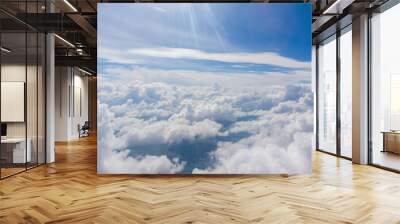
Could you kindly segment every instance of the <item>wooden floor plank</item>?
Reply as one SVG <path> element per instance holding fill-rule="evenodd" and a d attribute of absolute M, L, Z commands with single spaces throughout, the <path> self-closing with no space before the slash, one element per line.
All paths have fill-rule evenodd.
<path fill-rule="evenodd" d="M 96 137 L 88 137 L 75 142 L 56 144 L 56 163 L 42 166 L 0 181 L 0 223 L 212 223 L 400 223 L 400 175 L 368 166 L 355 165 L 348 161 L 318 152 L 313 152 L 313 173 L 309 175 L 281 176 L 256 175 L 182 176 L 161 176 L 108 175 L 100 176 L 96 174 Z"/>

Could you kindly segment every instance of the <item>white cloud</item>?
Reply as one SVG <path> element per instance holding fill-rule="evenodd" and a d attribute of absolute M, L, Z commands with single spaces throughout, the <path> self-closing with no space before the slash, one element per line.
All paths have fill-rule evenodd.
<path fill-rule="evenodd" d="M 185 59 L 206 60 L 233 63 L 248 63 L 266 65 L 276 66 L 295 69 L 303 69 L 310 70 L 310 62 L 306 61 L 301 61 L 287 57 L 285 57 L 273 52 L 258 52 L 254 53 L 240 52 L 216 53 L 203 51 L 194 49 L 180 48 L 136 48 L 125 51 L 115 50 L 103 48 L 99 48 L 99 58 L 107 59 L 113 62 L 126 63 L 135 63 L 140 56 L 165 58 L 180 59 Z"/>
<path fill-rule="evenodd" d="M 120 124 L 116 124 L 117 119 L 114 113 L 110 110 L 106 104 L 101 103 L 99 104 L 98 123 L 99 127 L 101 127 L 98 132 L 98 172 L 102 174 L 134 174 L 151 173 L 155 174 L 160 173 L 176 173 L 182 171 L 185 165 L 185 162 L 180 162 L 178 158 L 169 159 L 166 155 L 157 156 L 149 155 L 135 157 L 130 155 L 129 156 L 129 151 L 126 146 L 126 138 L 125 140 L 116 135 L 115 131 L 120 128 Z"/>
<path fill-rule="evenodd" d="M 153 4 L 149 4 L 149 7 L 159 12 L 164 13 L 168 12 L 168 10 L 166 8 L 160 7 L 160 5 Z"/>
<path fill-rule="evenodd" d="M 141 48 L 128 50 L 129 52 L 134 54 L 146 56 L 157 57 L 180 59 L 188 59 L 207 60 L 223 62 L 238 63 L 248 63 L 270 65 L 288 68 L 293 68 L 310 69 L 310 63 L 306 61 L 299 61 L 291 58 L 285 57 L 273 52 L 268 52 L 248 53 L 244 52 L 228 53 L 212 53 L 194 49 L 176 48 Z"/>
<path fill-rule="evenodd" d="M 310 81 L 310 72 L 297 70 L 290 73 L 268 72 L 270 73 L 254 73 L 226 72 L 209 72 L 199 71 L 177 70 L 171 70 L 151 69 L 140 67 L 136 67 L 132 68 L 111 68 L 106 70 L 100 77 L 105 82 L 111 81 L 113 83 L 118 81 L 126 85 L 137 82 L 153 84 L 156 83 L 163 83 L 172 86 L 201 86 L 240 90 L 248 89 L 252 92 L 274 92 L 273 90 L 277 88 L 287 88 L 284 86 L 296 85 Z M 118 94 L 118 91 L 112 94 Z"/>
<path fill-rule="evenodd" d="M 128 52 L 110 48 L 99 47 L 98 50 L 99 58 L 107 61 L 112 63 L 133 64 L 138 64 L 137 57 L 134 57 L 136 56 Z"/>
<path fill-rule="evenodd" d="M 217 162 L 214 165 L 205 169 L 195 169 L 192 173 L 206 173 L 231 174 L 242 173 L 246 174 L 259 173 L 261 174 L 266 173 L 287 173 L 291 174 L 298 173 L 306 173 L 311 171 L 311 136 L 312 123 L 311 110 L 307 113 L 303 114 L 268 114 L 254 121 L 240 122 L 229 131 L 233 133 L 247 131 L 252 133 L 252 135 L 237 142 L 223 142 L 219 144 L 216 151 L 211 153 L 212 158 Z"/>
<path fill-rule="evenodd" d="M 181 173 L 187 164 L 177 156 L 155 155 L 143 153 L 136 155 L 131 151 L 137 146 L 178 144 L 184 141 L 195 142 L 200 139 L 214 138 L 246 132 L 251 135 L 235 142 L 220 141 L 216 150 L 210 154 L 216 163 L 204 169 L 195 168 L 194 173 L 302 173 L 310 170 L 311 133 L 313 129 L 312 107 L 312 95 L 308 84 L 301 84 L 284 86 L 253 83 L 259 80 L 248 80 L 248 88 L 237 88 L 236 81 L 232 81 L 231 76 L 208 75 L 215 78 L 216 82 L 197 81 L 194 74 L 187 76 L 191 84 L 173 84 L 174 74 L 164 72 L 157 77 L 157 71 L 142 70 L 144 74 L 133 69 L 130 77 L 127 70 L 119 70 L 121 79 L 110 81 L 104 81 L 108 76 L 100 76 L 99 87 L 99 167 L 99 173 Z M 229 127 L 222 127 L 223 122 L 231 123 Z M 247 80 L 239 79 L 244 84 Z"/>
<path fill-rule="evenodd" d="M 284 101 L 279 103 L 269 110 L 264 110 L 259 118 L 253 120 L 237 122 L 224 134 L 247 132 L 252 133 L 252 135 L 237 142 L 223 142 L 219 144 L 216 151 L 211 153 L 212 158 L 217 162 L 213 165 L 205 169 L 195 169 L 192 173 L 217 173 L 221 174 L 228 173 L 290 173 L 288 174 L 311 172 L 311 167 L 312 133 L 313 127 L 312 106 L 302 99 L 306 96 L 300 96 L 296 101 Z M 293 109 L 284 110 L 280 110 L 282 103 Z M 296 88 L 287 88 L 292 90 Z"/>
<path fill-rule="evenodd" d="M 271 143 L 271 139 L 266 136 L 258 135 L 247 138 L 236 143 L 226 142 L 228 143 L 221 143 L 216 151 L 212 153 L 212 155 L 216 161 L 216 164 L 212 167 L 204 169 L 194 169 L 192 173 L 199 174 L 209 173 L 220 174 L 283 174 L 306 173 L 311 171 L 310 161 L 311 153 L 311 137 L 310 133 L 303 133 L 299 132 L 294 134 L 292 141 L 287 148 L 281 145 Z"/>
<path fill-rule="evenodd" d="M 112 153 L 103 163 L 103 169 L 109 174 L 172 174 L 177 173 L 183 170 L 185 163 L 180 161 L 176 158 L 172 160 L 168 159 L 166 155 L 158 156 L 154 156 L 148 155 L 141 157 L 135 157 L 129 156 L 129 150 L 124 151 Z"/>
<path fill-rule="evenodd" d="M 139 145 L 166 144 L 178 144 L 185 140 L 192 141 L 198 139 L 202 139 L 216 136 L 221 128 L 221 125 L 215 122 L 209 120 L 205 120 L 197 122 L 192 122 L 182 119 L 173 119 L 154 122 L 133 122 L 127 118 L 123 118 L 124 126 L 119 130 L 122 134 L 118 136 L 120 140 L 126 144 L 126 147 L 131 147 Z"/>

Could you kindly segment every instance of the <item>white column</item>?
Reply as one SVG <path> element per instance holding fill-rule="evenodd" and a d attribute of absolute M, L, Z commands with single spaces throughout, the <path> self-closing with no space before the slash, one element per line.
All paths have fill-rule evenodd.
<path fill-rule="evenodd" d="M 368 160 L 368 15 L 362 15 L 354 19 L 353 18 L 352 31 L 352 71 L 353 75 L 352 80 L 352 92 L 353 96 L 352 103 L 352 162 L 359 164 L 367 164 Z"/>
<path fill-rule="evenodd" d="M 46 50 L 47 48 L 46 57 L 47 62 L 46 73 L 46 115 L 46 157 L 46 163 L 51 163 L 55 161 L 55 146 L 54 142 L 55 126 L 55 49 L 54 34 L 47 34 L 46 39 Z"/>

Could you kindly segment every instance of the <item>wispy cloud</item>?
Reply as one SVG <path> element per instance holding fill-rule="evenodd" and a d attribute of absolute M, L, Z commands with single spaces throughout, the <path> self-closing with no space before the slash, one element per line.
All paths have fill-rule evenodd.
<path fill-rule="evenodd" d="M 222 87 L 233 87 L 236 89 L 241 89 L 262 90 L 269 86 L 283 86 L 292 85 L 298 83 L 303 83 L 310 80 L 310 72 L 296 70 L 290 73 L 270 72 L 263 73 L 217 72 L 194 71 L 188 70 L 172 70 L 152 69 L 136 66 L 133 68 L 108 68 L 102 71 L 101 77 L 113 80 L 119 79 L 121 82 L 126 83 L 130 78 L 134 77 L 135 79 L 146 83 L 161 82 L 167 83 L 172 85 L 187 86 L 209 86 L 215 84 Z"/>
<path fill-rule="evenodd" d="M 98 58 L 101 59 L 109 61 L 107 62 L 122 64 L 138 64 L 137 59 L 134 58 L 136 57 L 128 52 L 124 52 L 120 50 L 108 48 L 100 47 L 98 49 Z"/>
<path fill-rule="evenodd" d="M 143 48 L 139 49 L 133 49 L 128 52 L 138 55 L 155 57 L 182 59 L 208 60 L 221 62 L 240 63 L 247 63 L 269 65 L 283 67 L 287 68 L 306 69 L 310 69 L 310 63 L 307 61 L 299 61 L 291 58 L 285 57 L 273 52 L 267 52 L 247 53 L 243 52 L 231 53 L 212 53 L 194 49 L 178 48 Z"/>
<path fill-rule="evenodd" d="M 158 6 L 154 4 L 149 4 L 149 7 L 159 12 L 166 13 L 167 11 L 165 8 Z"/>
<path fill-rule="evenodd" d="M 117 49 L 99 48 L 99 58 L 105 59 L 111 62 L 134 64 L 138 63 L 138 60 L 144 57 L 152 57 L 174 59 L 179 59 L 202 60 L 231 63 L 244 63 L 274 66 L 293 69 L 310 69 L 310 63 L 307 61 L 301 61 L 291 58 L 282 56 L 273 52 L 268 52 L 246 53 L 247 52 L 220 53 L 208 52 L 194 49 L 180 48 L 143 48 L 131 49 L 127 51 L 122 51 Z"/>

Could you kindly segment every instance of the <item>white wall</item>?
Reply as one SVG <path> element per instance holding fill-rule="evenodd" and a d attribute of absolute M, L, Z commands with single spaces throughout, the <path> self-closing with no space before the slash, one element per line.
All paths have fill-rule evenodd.
<path fill-rule="evenodd" d="M 68 110 L 69 106 L 68 102 L 69 98 L 68 94 L 68 90 L 70 82 L 69 72 L 69 68 L 65 67 L 56 67 L 55 70 L 55 141 L 68 141 L 68 120 L 69 112 Z"/>
<path fill-rule="evenodd" d="M 78 125 L 83 125 L 85 121 L 88 121 L 88 78 L 78 71 L 79 72 L 77 75 L 77 70 L 74 70 L 74 74 L 73 87 L 75 87 L 70 89 L 75 91 L 73 93 L 74 95 L 70 97 L 75 101 L 73 103 L 71 100 L 71 121 L 70 119 L 71 125 L 70 134 L 73 139 L 79 137 Z"/>
<path fill-rule="evenodd" d="M 55 99 L 55 120 L 56 125 L 55 138 L 56 141 L 67 141 L 79 138 L 78 125 L 83 125 L 88 119 L 88 78 L 81 72 L 75 68 L 69 67 L 56 67 L 56 79 L 55 86 L 56 84 Z M 79 107 L 81 104 L 81 113 Z"/>

